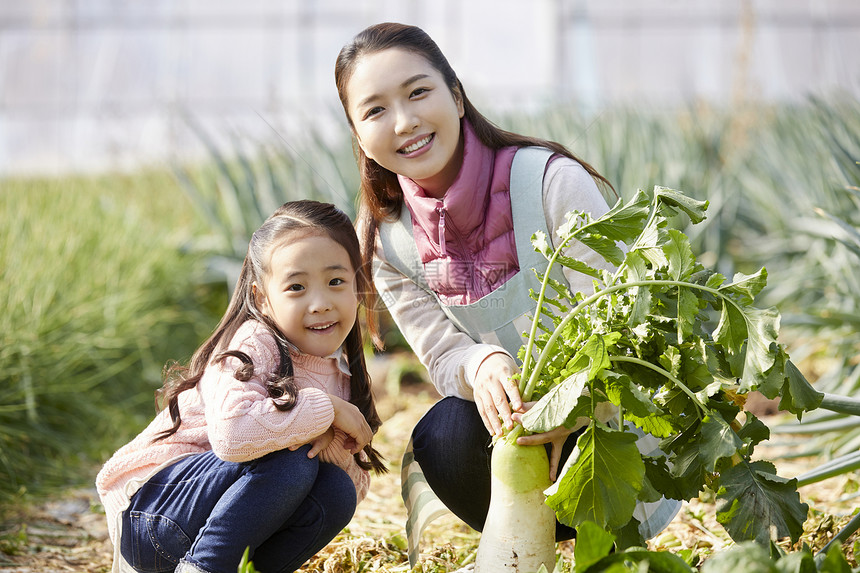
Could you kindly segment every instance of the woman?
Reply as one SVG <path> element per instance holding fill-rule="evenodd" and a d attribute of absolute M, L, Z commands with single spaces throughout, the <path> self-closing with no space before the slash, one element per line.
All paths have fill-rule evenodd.
<path fill-rule="evenodd" d="M 388 23 L 368 27 L 340 51 L 334 72 L 339 95 L 355 139 L 361 182 L 361 233 L 365 262 L 374 261 L 374 282 L 390 313 L 443 397 L 420 421 L 413 432 L 414 455 L 434 493 L 461 519 L 479 531 L 483 528 L 490 499 L 489 440 L 511 426 L 526 409 L 511 375 L 517 371 L 516 355 L 534 305 L 528 290 L 538 288 L 532 269 L 544 270 L 547 262 L 531 248 L 530 236 L 540 229 L 553 239 L 567 212 L 577 209 L 599 217 L 609 209 L 597 185 L 612 189 L 603 177 L 559 144 L 507 132 L 493 125 L 474 108 L 447 60 L 430 37 L 417 27 Z M 520 444 L 551 444 L 550 471 L 552 479 L 576 440 L 570 429 L 562 428 L 517 439 Z M 571 243 L 564 253 L 597 268 L 606 267 L 600 256 L 579 243 Z M 592 291 L 590 279 L 566 268 L 562 277 L 573 291 Z M 569 539 L 576 532 L 559 523 L 556 538 Z M 648 525 L 640 530 L 645 536 L 660 530 Z"/>

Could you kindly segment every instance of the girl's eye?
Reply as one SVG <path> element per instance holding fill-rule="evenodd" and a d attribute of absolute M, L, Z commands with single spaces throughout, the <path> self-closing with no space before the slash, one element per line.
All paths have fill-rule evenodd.
<path fill-rule="evenodd" d="M 330 280 L 329 284 L 331 285 L 329 286 L 338 286 L 344 284 L 345 284 L 345 280 L 341 278 L 335 278 Z"/>
<path fill-rule="evenodd" d="M 429 89 L 425 88 L 421 87 L 423 88 L 418 88 L 414 90 L 411 94 L 411 97 L 416 97 L 424 94 L 425 93 L 430 91 Z"/>
<path fill-rule="evenodd" d="M 292 284 L 288 286 L 286 290 L 292 292 L 298 292 L 302 290 L 304 290 L 304 286 L 300 284 Z"/>

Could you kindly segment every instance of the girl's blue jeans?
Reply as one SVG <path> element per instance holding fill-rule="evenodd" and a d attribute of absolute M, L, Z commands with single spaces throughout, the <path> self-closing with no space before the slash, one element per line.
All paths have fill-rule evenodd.
<path fill-rule="evenodd" d="M 306 445 L 294 451 L 281 450 L 252 461 L 240 463 L 223 461 L 211 452 L 196 454 L 183 459 L 157 473 L 132 497 L 130 506 L 122 515 L 121 553 L 127 562 L 139 572 L 151 573 L 172 572 L 181 558 L 210 573 L 235 573 L 246 547 L 250 547 L 250 555 L 256 569 L 268 573 L 292 572 L 327 544 L 348 524 L 356 509 L 356 491 L 353 482 L 341 468 L 306 456 L 310 446 Z"/>
<path fill-rule="evenodd" d="M 482 531 L 489 510 L 491 482 L 491 438 L 480 417 L 475 403 L 455 397 L 445 397 L 434 405 L 422 418 L 414 429 L 412 434 L 414 457 L 421 467 L 428 484 L 440 500 L 457 516 L 475 530 Z M 556 537 L 558 541 L 575 538 L 575 530 L 557 522 Z M 571 452 L 578 437 L 578 432 L 569 436 L 562 450 L 561 467 Z"/>

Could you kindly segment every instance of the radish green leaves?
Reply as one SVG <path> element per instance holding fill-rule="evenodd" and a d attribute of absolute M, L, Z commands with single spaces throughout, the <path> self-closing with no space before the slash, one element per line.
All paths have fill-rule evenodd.
<path fill-rule="evenodd" d="M 526 429 L 539 433 L 563 424 L 568 427 L 586 424 L 575 449 L 546 499 L 561 521 L 575 528 L 589 520 L 610 531 L 630 530 L 635 500 L 654 501 L 662 496 L 678 499 L 695 498 L 706 485 L 718 491 L 718 518 L 735 540 L 799 537 L 807 509 L 796 492 L 796 481 L 777 477 L 771 463 L 751 461 L 752 448 L 770 435 L 764 424 L 742 408 L 746 393 L 756 389 L 769 398 L 781 397 L 780 407 L 798 416 L 817 407 L 822 399 L 793 364 L 778 341 L 779 315 L 776 309 L 756 309 L 752 302 L 766 284 L 766 270 L 749 275 L 737 274 L 732 281 L 703 267 L 695 258 L 685 233 L 669 227 L 673 217 L 683 213 L 695 224 L 703 221 L 708 204 L 658 186 L 651 193 L 639 192 L 625 204 L 620 201 L 601 218 L 573 211 L 559 230 L 559 249 L 553 249 L 547 237 L 537 233 L 532 244 L 550 260 L 540 293 L 533 294 L 538 304 L 527 344 L 519 352 L 523 366 L 519 386 L 525 400 L 540 400 L 522 419 Z M 555 263 L 594 278 L 594 295 L 572 294 L 549 273 Z M 615 270 L 599 270 L 561 254 L 570 241 L 578 241 L 600 254 Z M 636 443 L 643 432 L 660 447 L 642 454 Z"/>

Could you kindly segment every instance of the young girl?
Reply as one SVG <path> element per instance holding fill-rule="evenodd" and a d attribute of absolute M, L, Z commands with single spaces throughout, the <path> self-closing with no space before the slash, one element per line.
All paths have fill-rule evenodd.
<path fill-rule="evenodd" d="M 490 498 L 489 439 L 514 423 L 526 408 L 510 376 L 517 371 L 516 355 L 531 321 L 524 315 L 535 311 L 528 289 L 540 290 L 532 269 L 545 270 L 547 262 L 531 248 L 530 237 L 539 229 L 555 242 L 566 213 L 574 209 L 600 216 L 609 209 L 598 186 L 612 189 L 605 179 L 559 144 L 499 130 L 474 108 L 451 66 L 432 39 L 419 28 L 386 22 L 365 29 L 340 51 L 334 71 L 339 96 L 354 136 L 361 183 L 361 231 L 364 261 L 373 261 L 375 285 L 392 316 L 444 398 L 433 406 L 412 432 L 412 457 L 422 468 L 428 484 L 447 507 L 479 532 L 486 518 Z M 520 444 L 551 444 L 551 478 L 576 441 L 563 426 L 548 433 L 518 438 Z M 673 510 L 640 517 L 640 532 L 647 537 L 663 527 Z M 598 254 L 576 242 L 564 254 L 598 268 L 605 266 Z M 562 277 L 573 291 L 592 291 L 590 277 L 565 269 Z M 573 537 L 572 529 L 559 525 L 558 539 Z"/>
<path fill-rule="evenodd" d="M 385 464 L 370 444 L 379 424 L 365 365 L 357 305 L 374 294 L 350 219 L 334 206 L 308 200 L 284 204 L 254 233 L 229 308 L 211 337 L 197 350 L 187 368 L 173 368 L 161 392 L 168 405 L 141 434 L 114 454 L 97 475 L 97 489 L 106 511 L 110 536 L 115 546 L 114 571 L 234 573 L 247 546 L 257 569 L 269 573 L 294 571 L 346 526 L 369 487 L 369 469 L 385 473 Z"/>

